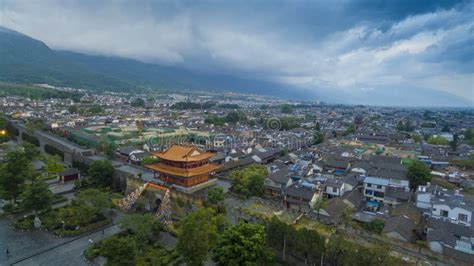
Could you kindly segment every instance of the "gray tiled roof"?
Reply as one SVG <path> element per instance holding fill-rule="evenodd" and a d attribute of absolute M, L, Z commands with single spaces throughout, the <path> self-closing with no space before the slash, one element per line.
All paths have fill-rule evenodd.
<path fill-rule="evenodd" d="M 414 236 L 413 231 L 416 227 L 416 223 L 412 220 L 402 215 L 398 216 L 396 216 L 386 219 L 384 228 L 382 232 L 384 233 L 395 232 L 396 232 L 402 236 L 408 241 L 410 241 L 413 237 Z"/>

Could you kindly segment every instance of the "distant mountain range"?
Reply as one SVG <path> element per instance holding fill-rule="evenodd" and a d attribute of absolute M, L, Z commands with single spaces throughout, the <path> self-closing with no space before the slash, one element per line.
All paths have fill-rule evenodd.
<path fill-rule="evenodd" d="M 86 55 L 68 51 L 56 51 L 49 48 L 45 43 L 9 29 L 0 27 L 0 81 L 31 84 L 40 83 L 45 83 L 56 86 L 66 86 L 96 90 L 128 91 L 144 89 L 154 89 L 170 91 L 179 90 L 196 90 L 219 91 L 223 90 L 247 93 L 263 94 L 286 97 L 293 96 L 292 98 L 301 98 L 305 95 L 301 92 L 292 95 L 288 93 L 288 86 L 276 83 L 258 80 L 247 79 L 233 76 L 207 73 L 200 73 L 176 67 L 148 64 L 134 60 L 116 57 Z"/>
<path fill-rule="evenodd" d="M 118 91 L 141 91 L 148 89 L 166 91 L 178 91 L 182 92 L 188 90 L 203 91 L 229 91 L 267 95 L 303 100 L 320 100 L 333 103 L 406 106 L 474 106 L 470 100 L 445 92 L 426 89 L 412 88 L 379 88 L 371 90 L 336 90 L 320 88 L 305 89 L 285 84 L 244 77 L 204 72 L 198 72 L 178 67 L 149 64 L 134 60 L 116 57 L 89 55 L 67 51 L 58 51 L 50 49 L 45 43 L 9 29 L 0 26 L 0 82 L 9 82 L 29 84 L 42 83 L 58 86 L 67 86 L 101 91 L 105 90 Z"/>

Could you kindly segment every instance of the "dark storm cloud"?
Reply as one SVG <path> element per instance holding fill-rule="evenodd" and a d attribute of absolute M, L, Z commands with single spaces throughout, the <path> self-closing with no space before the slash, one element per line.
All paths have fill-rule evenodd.
<path fill-rule="evenodd" d="M 142 1 L 18 1 L 2 0 L 0 4 L 0 24 L 39 39 L 56 49 L 65 49 L 89 53 L 122 56 L 149 62 L 174 65 L 206 71 L 220 72 L 281 82 L 315 91 L 343 92 L 364 97 L 377 90 L 381 92 L 398 87 L 411 88 L 413 92 L 439 91 L 464 98 L 464 103 L 474 100 L 473 90 L 473 3 L 469 1 L 380 1 L 376 0 L 356 1 Z"/>

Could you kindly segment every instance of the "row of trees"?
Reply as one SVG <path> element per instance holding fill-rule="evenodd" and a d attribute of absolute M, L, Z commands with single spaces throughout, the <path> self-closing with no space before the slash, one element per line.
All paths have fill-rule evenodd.
<path fill-rule="evenodd" d="M 284 130 L 288 130 L 300 127 L 300 120 L 302 120 L 295 117 L 280 117 L 278 118 L 262 118 L 261 121 L 262 124 L 264 129 L 270 129 L 284 131 Z"/>
<path fill-rule="evenodd" d="M 327 238 L 320 234 L 315 230 L 304 228 L 297 230 L 294 226 L 284 223 L 275 216 L 266 223 L 266 233 L 268 246 L 274 250 L 284 260 L 289 257 L 296 258 L 300 260 L 304 260 L 306 264 L 337 265 L 371 265 L 375 263 L 382 265 L 394 265 L 400 262 L 397 259 L 389 255 L 388 249 L 383 246 L 379 246 L 371 248 L 362 246 L 352 242 L 346 241 L 342 236 L 335 234 Z"/>
<path fill-rule="evenodd" d="M 267 262 L 271 259 L 271 254 L 269 250 L 266 246 L 266 236 L 264 226 L 256 224 L 241 223 L 231 226 L 227 224 L 223 214 L 216 214 L 213 209 L 209 209 L 201 208 L 189 215 L 181 221 L 178 236 L 177 250 L 181 254 L 188 265 L 201 265 L 208 260 L 210 253 L 214 262 L 218 265 L 261 265 Z"/>
<path fill-rule="evenodd" d="M 298 229 L 281 221 L 275 216 L 264 225 L 241 222 L 231 226 L 227 224 L 222 214 L 218 214 L 212 209 L 201 208 L 187 216 L 179 224 L 177 251 L 181 254 L 188 265 L 201 265 L 210 258 L 218 265 L 271 265 L 276 263 L 276 255 L 285 262 L 290 258 L 304 261 L 308 264 L 335 265 L 371 265 L 375 262 L 382 265 L 395 265 L 401 262 L 389 254 L 388 250 L 385 246 L 366 247 L 347 241 L 337 233 L 327 238 L 315 230 L 304 228 Z"/>

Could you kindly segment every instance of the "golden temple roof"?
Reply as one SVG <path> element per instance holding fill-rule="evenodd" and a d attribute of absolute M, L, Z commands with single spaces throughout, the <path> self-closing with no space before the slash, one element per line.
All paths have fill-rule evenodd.
<path fill-rule="evenodd" d="M 186 177 L 191 177 L 200 175 L 212 172 L 218 169 L 220 167 L 219 165 L 210 163 L 199 167 L 185 169 L 171 166 L 158 163 L 158 164 L 147 165 L 146 168 L 163 173 L 170 174 L 170 175 Z"/>
<path fill-rule="evenodd" d="M 193 146 L 186 146 L 174 144 L 165 152 L 152 152 L 152 155 L 156 156 L 162 159 L 172 161 L 187 162 L 191 162 L 204 160 L 214 156 L 214 153 L 201 151 Z"/>

